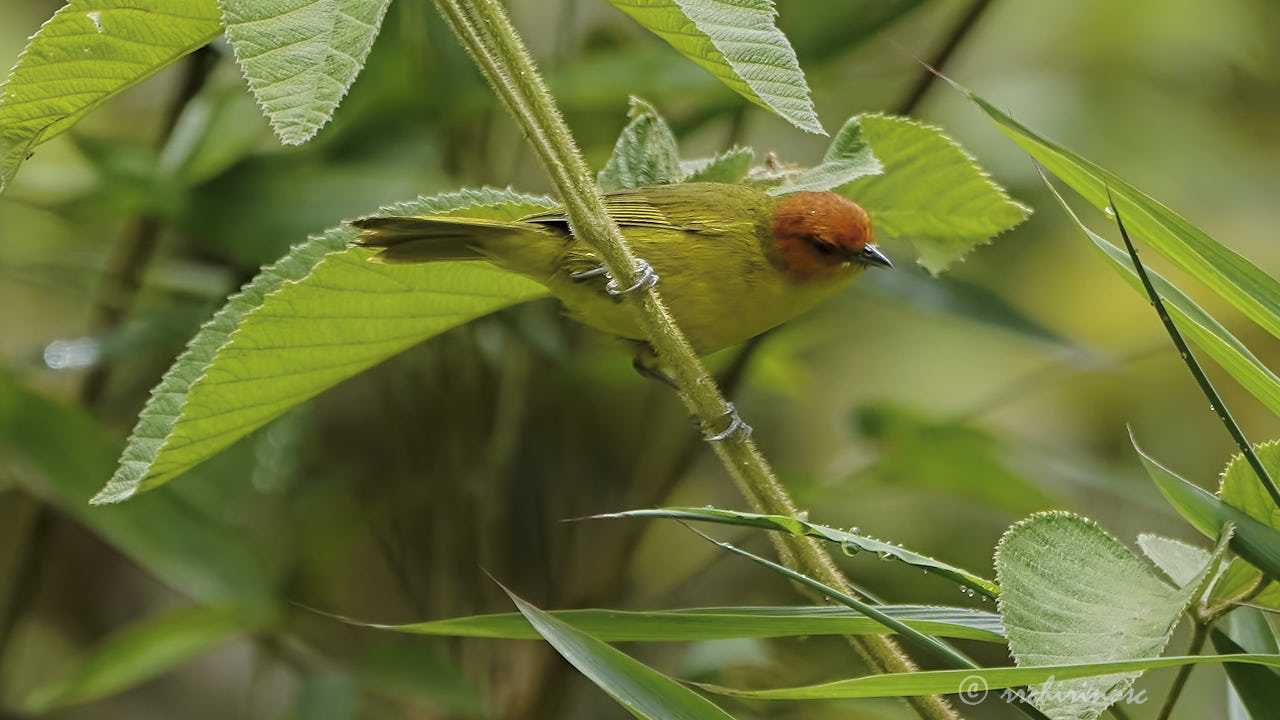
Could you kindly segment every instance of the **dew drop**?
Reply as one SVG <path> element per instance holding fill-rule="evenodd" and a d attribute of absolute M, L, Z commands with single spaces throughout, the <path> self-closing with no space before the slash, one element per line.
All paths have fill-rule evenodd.
<path fill-rule="evenodd" d="M 846 556 L 853 557 L 857 555 L 861 549 L 859 546 L 854 543 L 845 541 L 841 543 L 841 550 Z"/>

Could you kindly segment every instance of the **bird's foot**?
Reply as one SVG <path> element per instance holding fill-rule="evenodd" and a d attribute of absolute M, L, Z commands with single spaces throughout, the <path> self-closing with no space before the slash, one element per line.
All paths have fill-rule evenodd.
<path fill-rule="evenodd" d="M 726 402 L 726 410 L 723 416 L 729 418 L 730 422 L 727 428 L 720 432 L 705 438 L 709 442 L 718 442 L 727 439 L 736 433 L 741 433 L 744 438 L 749 437 L 752 432 L 752 427 L 742 420 L 735 406 L 732 402 Z"/>
<path fill-rule="evenodd" d="M 606 267 L 599 267 L 585 271 L 571 274 L 570 278 L 574 280 L 581 280 L 602 275 L 609 279 L 604 288 L 610 295 L 619 296 L 643 288 L 653 287 L 659 281 L 659 276 L 648 262 L 639 258 L 635 258 L 635 281 L 631 286 L 624 289 L 620 288 L 616 279 L 609 275 Z"/>

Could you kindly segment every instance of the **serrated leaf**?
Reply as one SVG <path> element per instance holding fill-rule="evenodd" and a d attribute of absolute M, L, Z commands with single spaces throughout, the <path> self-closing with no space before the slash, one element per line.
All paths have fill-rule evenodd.
<path fill-rule="evenodd" d="M 1234 524 L 1235 530 L 1230 546 L 1232 551 L 1273 579 L 1280 578 L 1280 531 L 1260 522 L 1242 510 L 1224 502 L 1163 466 L 1143 451 L 1131 434 L 1131 440 L 1149 476 L 1165 498 L 1185 520 L 1204 535 L 1213 538 L 1228 524 Z"/>
<path fill-rule="evenodd" d="M 36 146 L 62 133 L 106 100 L 147 78 L 215 38 L 222 32 L 222 19 L 214 0 L 71 0 L 48 20 L 31 39 L 0 90 L 0 191 L 4 188 Z"/>
<path fill-rule="evenodd" d="M 651 105 L 639 98 L 631 97 L 628 115 L 630 121 L 624 128 L 604 169 L 598 174 L 597 183 L 601 190 L 606 192 L 648 185 L 677 183 L 682 175 L 676 139 L 666 122 Z"/>
<path fill-rule="evenodd" d="M 165 488 L 127 505 L 93 508 L 86 503 L 112 468 L 121 450 L 121 442 L 86 413 L 22 389 L 6 373 L 0 372 L 0 456 L 9 460 L 0 464 L 0 477 L 12 470 L 27 489 L 67 514 L 176 592 L 209 604 L 232 607 L 255 623 L 273 617 L 276 599 L 261 551 L 241 529 Z"/>
<path fill-rule="evenodd" d="M 701 640 L 819 635 L 882 634 L 886 629 L 881 623 L 846 607 L 826 606 L 778 607 L 711 607 L 644 612 L 597 609 L 550 611 L 550 615 L 602 640 L 610 642 L 683 642 Z M 999 617 L 992 613 L 969 609 L 926 606 L 877 606 L 882 612 L 925 634 L 1003 643 L 1003 635 Z M 354 625 L 411 634 L 512 639 L 534 639 L 540 636 L 519 612 L 454 618 L 410 624 L 390 625 L 367 623 L 341 617 L 335 618 Z"/>
<path fill-rule="evenodd" d="M 1119 177 L 1065 148 L 1045 139 L 968 90 L 958 87 L 1010 138 L 1044 166 L 1097 208 L 1104 209 L 1114 203 L 1132 234 L 1144 241 L 1180 269 L 1202 282 L 1274 336 L 1280 337 L 1280 282 L 1231 249 L 1223 245 L 1179 215 Z"/>
<path fill-rule="evenodd" d="M 817 134 L 825 134 L 814 110 L 805 79 L 790 43 L 774 23 L 776 11 L 771 0 L 608 0 L 613 5 L 632 17 L 732 89 L 756 104 L 771 110 L 800 129 Z"/>
<path fill-rule="evenodd" d="M 1218 494 L 1222 501 L 1243 511 L 1251 517 L 1274 529 L 1280 530 L 1280 511 L 1242 454 L 1237 454 L 1230 461 L 1222 474 Z M 1261 607 L 1280 609 L 1280 583 L 1265 580 L 1260 571 L 1237 558 L 1231 564 L 1224 575 L 1220 594 L 1227 598 L 1238 599 L 1247 596 L 1249 604 Z M 1280 440 L 1255 445 L 1255 453 L 1273 478 L 1280 470 Z M 1258 584 L 1264 582 L 1266 587 L 1258 588 Z"/>
<path fill-rule="evenodd" d="M 1241 342 L 1214 318 L 1162 276 L 1149 268 L 1145 268 L 1147 274 L 1175 324 L 1184 335 L 1208 354 L 1247 390 L 1276 415 L 1280 416 L 1280 379 L 1268 368 Z M 1050 182 L 1046 184 L 1067 213 L 1093 243 L 1111 267 L 1145 298 L 1146 294 L 1127 251 L 1112 244 L 1086 227 Z"/>
<path fill-rule="evenodd" d="M 1200 571 L 1210 560 L 1210 552 L 1180 541 L 1148 533 L 1138 535 L 1137 542 L 1143 553 L 1175 583 L 1180 586 L 1192 581 Z"/>
<path fill-rule="evenodd" d="M 1010 198 L 1005 190 L 989 177 L 971 156 L 939 129 L 904 118 L 879 115 L 862 115 L 857 118 L 866 140 L 885 170 L 882 174 L 864 177 L 836 190 L 863 206 L 871 215 L 877 233 L 909 239 L 918 252 L 919 262 L 936 275 L 975 248 L 1025 220 L 1031 210 Z"/>
<path fill-rule="evenodd" d="M 709 701 L 676 681 L 633 659 L 598 639 L 542 611 L 508 591 L 509 596 L 534 629 L 579 671 L 635 716 L 647 720 L 732 720 L 731 716 Z"/>
<path fill-rule="evenodd" d="M 682 162 L 681 168 L 685 175 L 682 182 L 716 182 L 732 184 L 741 183 L 747 176 L 754 158 L 754 151 L 748 147 L 735 147 L 713 157 Z"/>
<path fill-rule="evenodd" d="M 839 544 L 847 555 L 865 551 L 887 560 L 894 559 L 942 576 L 989 597 L 995 597 L 1000 591 L 996 584 L 964 570 L 887 542 L 785 516 L 760 514 L 710 508 L 671 507 L 667 508 L 637 510 L 598 515 L 594 518 L 628 518 L 643 517 L 701 521 L 758 528 L 782 532 L 798 536 L 810 536 Z"/>
<path fill-rule="evenodd" d="M 832 190 L 848 184 L 861 177 L 880 174 L 885 170 L 865 138 L 858 117 L 853 117 L 847 121 L 830 144 L 820 164 L 766 191 L 770 195 L 807 191 L 819 192 Z"/>
<path fill-rule="evenodd" d="M 250 88 L 282 143 L 292 145 L 301 144 L 312 138 L 327 122 L 362 68 L 378 32 L 390 0 L 219 0 L 226 20 L 226 34 Z"/>
<path fill-rule="evenodd" d="M 1210 559 L 1187 583 L 1176 589 L 1157 578 L 1141 559 L 1091 521 L 1062 511 L 1036 515 L 1013 526 L 1002 538 L 994 558 L 1001 590 L 998 603 L 1012 654 L 1019 666 L 1069 665 L 1154 657 L 1161 653 L 1183 612 L 1204 589 L 1207 575 L 1214 573 L 1227 545 L 1225 536 Z M 1127 674 L 1056 683 L 1055 692 L 1032 703 L 1055 720 L 1091 720 L 1121 697 L 1139 674 Z"/>
<path fill-rule="evenodd" d="M 963 692 L 975 704 L 986 699 L 988 691 L 1046 684 L 1051 693 L 1061 692 L 1063 681 L 1189 665 L 1237 663 L 1280 668 L 1280 654 L 1250 654 L 1245 655 L 1210 655 L 1155 657 L 1083 664 L 923 671 L 872 675 L 807 686 L 761 690 L 744 690 L 699 684 L 702 689 L 714 693 L 761 700 L 824 700 L 914 696 Z M 1029 687 L 1021 696 L 1034 699 L 1036 687 Z"/>
<path fill-rule="evenodd" d="M 433 335 L 499 309 L 546 295 L 544 286 L 478 261 L 393 265 L 368 262 L 369 251 L 349 246 L 358 232 L 342 225 L 294 247 L 285 258 L 265 269 L 204 326 L 154 390 L 135 427 L 113 477 L 93 502 L 118 502 L 179 475 L 304 400 Z M 457 214 L 496 219 L 511 219 L 555 205 L 550 199 L 486 189 L 433 196 L 387 208 L 381 212 L 404 215 Z"/>
<path fill-rule="evenodd" d="M 199 607 L 182 609 L 135 623 L 113 634 L 92 650 L 89 656 L 62 679 L 36 689 L 21 702 L 25 712 L 42 714 L 63 706 L 87 702 L 112 695 L 160 675 L 189 660 L 211 650 L 245 628 L 241 619 L 225 610 Z"/>

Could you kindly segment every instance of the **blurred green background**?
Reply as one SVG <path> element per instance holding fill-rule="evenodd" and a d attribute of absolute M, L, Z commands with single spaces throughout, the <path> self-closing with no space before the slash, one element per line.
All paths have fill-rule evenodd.
<path fill-rule="evenodd" d="M 181 569 L 246 562 L 265 569 L 226 593 L 242 612 L 246 596 L 262 599 L 257 628 L 155 681 L 111 698 L 54 711 L 53 718 L 614 718 L 624 714 L 541 643 L 437 640 L 353 629 L 295 607 L 291 602 L 375 622 L 404 622 L 511 609 L 484 569 L 542 608 L 601 606 L 636 608 L 798 602 L 788 584 L 667 524 L 560 523 L 592 513 L 669 503 L 745 507 L 668 390 L 634 376 L 627 356 L 541 302 L 504 312 L 433 340 L 299 408 L 130 510 L 86 508 L 153 384 L 224 296 L 309 234 L 414 195 L 483 184 L 549 193 L 549 184 L 511 123 L 426 1 L 396 1 L 365 69 L 330 125 L 308 146 L 284 149 L 274 140 L 222 42 L 126 92 L 35 153 L 0 202 L 0 606 L 9 635 L 0 662 L 0 701 L 13 708 L 29 690 L 61 675 L 112 630 L 196 598 Z M 1161 460 L 1209 488 L 1234 448 L 1185 370 L 1148 305 L 1103 265 L 1045 191 L 1029 159 L 957 93 L 937 83 L 911 113 L 946 130 L 1036 215 L 936 281 L 912 265 L 906 244 L 885 248 L 900 263 L 768 337 L 754 356 L 738 396 L 758 440 L 812 520 L 865 531 L 985 574 L 1002 530 L 1034 510 L 1066 508 L 1094 518 L 1127 544 L 1145 530 L 1199 542 L 1141 474 L 1125 425 Z M 1266 0 L 992 1 L 946 63 L 946 72 L 1029 126 L 1127 178 L 1272 274 L 1279 272 L 1280 6 Z M 592 164 L 604 164 L 633 93 L 655 104 L 671 122 L 687 158 L 742 144 L 804 164 L 816 163 L 827 144 L 752 106 L 605 3 L 586 0 L 516 0 L 510 6 Z M 913 56 L 934 57 L 972 5 L 948 0 L 782 0 L 779 24 L 794 45 L 828 129 L 856 112 L 899 112 L 923 73 Z M 724 683 L 802 684 L 862 672 L 844 641 L 832 638 L 628 648 L 669 672 Z M 853 579 L 893 601 L 983 606 L 944 581 L 861 556 L 842 560 Z M 729 706 L 739 718 L 905 717 L 895 701 Z M 58 1 L 0 4 L 0 63 L 9 66 Z M 1280 436 L 1278 420 L 1212 368 L 1229 406 L 1255 441 Z M 1274 368 L 1276 345 L 1170 269 L 1160 266 Z M 1199 671 L 1178 710 L 1183 718 L 1221 716 L 1225 691 L 1216 672 Z M 141 239 L 156 242 L 136 296 L 113 274 Z M 185 82 L 208 72 L 203 87 L 164 131 Z M 235 548 L 192 540 L 196 526 L 237 539 Z M 1004 717 L 1012 711 L 989 702 L 972 717 Z M 987 663 L 1007 660 L 988 647 L 968 647 Z M 768 553 L 763 537 L 743 534 L 737 541 Z M 1158 697 L 1168 673 L 1141 680 Z M 1114 236 L 1099 213 L 1084 220 Z M 1151 717 L 1155 702 L 1129 713 Z"/>

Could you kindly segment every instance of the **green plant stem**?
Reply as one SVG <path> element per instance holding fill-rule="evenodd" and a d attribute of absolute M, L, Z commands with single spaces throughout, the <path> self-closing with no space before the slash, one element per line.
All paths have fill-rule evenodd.
<path fill-rule="evenodd" d="M 1181 666 L 1159 711 L 1156 720 L 1168 720 L 1182 692 L 1195 665 L 1187 664 Z M 1194 630 L 1187 649 L 1184 655 L 1190 656 L 1199 654 L 1208 635 L 1208 626 L 1197 622 L 1194 626 Z"/>
<path fill-rule="evenodd" d="M 1280 490 L 1256 454 L 1253 446 L 1247 439 L 1198 362 L 1168 313 L 1159 294 L 1155 289 L 1124 226 L 1118 210 L 1108 191 L 1108 201 L 1137 274 L 1159 317 L 1178 351 L 1215 412 L 1255 472 L 1275 504 L 1280 508 Z"/>
<path fill-rule="evenodd" d="M 619 229 L 606 212 L 594 180 L 548 90 L 501 5 L 495 0 L 435 0 L 436 6 L 523 131 L 562 197 L 571 230 L 597 252 L 609 274 L 625 287 L 635 277 L 635 260 Z M 715 383 L 690 346 L 654 288 L 643 288 L 626 294 L 649 341 L 673 379 L 684 404 L 705 429 L 723 425 L 727 404 Z M 754 509 L 794 517 L 799 511 L 749 436 L 739 433 L 713 445 L 716 453 Z M 785 564 L 844 592 L 848 584 L 830 557 L 812 539 L 782 536 L 775 540 Z M 867 662 L 877 671 L 907 672 L 917 668 L 889 636 L 873 636 L 853 641 Z M 907 700 L 922 718 L 956 718 L 956 714 L 941 697 L 927 696 Z"/>

